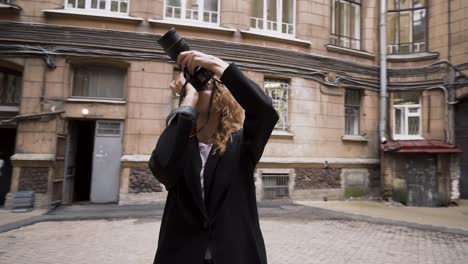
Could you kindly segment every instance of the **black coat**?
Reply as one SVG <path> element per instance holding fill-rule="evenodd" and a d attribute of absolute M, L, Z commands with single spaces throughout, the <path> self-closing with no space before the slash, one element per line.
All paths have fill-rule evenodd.
<path fill-rule="evenodd" d="M 278 119 L 278 115 L 272 105 L 272 101 L 257 84 L 245 76 L 234 64 L 230 64 L 221 77 L 222 81 L 245 111 L 245 117 L 243 128 L 233 134 L 232 141 L 228 142 L 224 155 L 210 153 L 204 169 L 205 187 L 205 201 L 202 197 L 200 180 L 201 160 L 196 137 L 189 137 L 195 125 L 196 117 L 189 113 L 179 114 L 162 133 L 149 161 L 149 166 L 156 178 L 167 187 L 168 194 L 160 230 L 158 246 L 154 262 L 158 264 L 202 264 L 206 247 L 210 245 L 215 264 L 267 264 L 267 259 L 263 237 L 259 225 L 254 178 L 254 170 L 261 156 L 271 133 Z"/>

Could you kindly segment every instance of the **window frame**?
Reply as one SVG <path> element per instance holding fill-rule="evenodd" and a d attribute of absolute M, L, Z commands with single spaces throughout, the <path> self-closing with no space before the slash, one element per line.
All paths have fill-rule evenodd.
<path fill-rule="evenodd" d="M 398 105 L 394 103 L 395 95 L 393 93 L 392 100 L 392 113 L 393 125 L 392 129 L 393 135 L 393 139 L 398 140 L 418 140 L 423 139 L 422 134 L 422 99 L 419 93 L 419 104 L 404 104 Z M 415 117 L 419 117 L 419 131 L 418 135 L 408 135 L 409 130 L 408 121 L 409 117 Z M 400 109 L 404 114 L 404 118 L 402 118 L 401 126 L 405 129 L 404 133 L 396 134 L 396 109 Z M 409 110 L 411 108 L 418 108 L 418 113 L 410 113 Z"/>
<path fill-rule="evenodd" d="M 265 77 L 263 83 L 263 87 L 264 91 L 272 100 L 273 106 L 277 112 L 279 116 L 279 119 L 274 128 L 275 131 L 284 131 L 288 132 L 289 126 L 289 108 L 290 86 L 290 80 L 288 79 L 272 77 Z M 274 104 L 276 99 L 271 96 L 271 94 L 265 84 L 268 82 L 277 82 L 282 83 L 287 85 L 288 86 L 284 89 L 286 92 L 286 101 L 284 105 L 285 106 L 283 112 L 284 113 L 279 113 Z"/>
<path fill-rule="evenodd" d="M 121 0 L 105 0 L 106 2 L 106 9 L 102 10 L 98 8 L 91 8 L 91 1 L 93 0 L 84 0 L 85 2 L 85 6 L 84 8 L 72 7 L 68 7 L 68 1 L 70 0 L 64 0 L 64 9 L 67 10 L 73 10 L 98 14 L 103 14 L 117 16 L 129 16 L 130 12 L 129 13 L 130 9 L 131 0 L 127 0 L 127 12 L 113 11 L 110 10 L 112 1 L 119 1 L 119 4 Z M 78 0 L 73 1 L 78 2 Z"/>
<path fill-rule="evenodd" d="M 291 34 L 282 32 L 282 23 L 283 24 L 282 20 L 283 8 L 282 10 L 283 4 L 283 0 L 276 0 L 276 11 L 277 9 L 276 19 L 275 23 L 281 25 L 281 26 L 277 26 L 277 30 L 268 30 L 268 19 L 267 0 L 260 0 L 263 1 L 263 17 L 261 18 L 254 17 L 249 14 L 249 30 L 256 32 L 264 33 L 266 32 L 270 34 L 280 36 L 280 37 L 287 36 L 296 36 L 297 6 L 297 1 L 293 0 L 293 15 L 292 32 Z M 257 27 L 251 27 L 252 23 L 252 18 L 256 20 L 255 24 L 258 25 L 258 20 L 263 20 L 263 24 L 261 29 Z"/>
<path fill-rule="evenodd" d="M 181 18 L 167 17 L 166 14 L 166 8 L 168 7 L 167 2 L 169 0 L 164 0 L 163 3 L 163 20 L 172 21 L 182 21 L 199 24 L 200 25 L 213 25 L 220 26 L 221 8 L 220 9 L 221 1 L 217 0 L 217 4 L 218 8 L 217 12 L 217 21 L 216 23 L 203 21 L 204 13 L 204 0 L 200 0 L 201 4 L 199 5 L 198 10 L 199 18 L 197 19 L 191 19 L 185 18 L 185 16 L 187 9 L 187 0 L 180 0 L 181 2 Z M 206 11 L 209 12 L 215 12 L 213 11 Z"/>
<path fill-rule="evenodd" d="M 18 93 L 19 98 L 17 103 L 10 103 L 8 104 L 3 102 L 4 99 L 6 99 L 6 95 L 7 91 L 5 89 L 1 95 L 0 93 L 0 106 L 10 106 L 19 107 L 21 103 L 22 92 L 23 80 L 23 73 L 20 71 L 14 70 L 10 68 L 2 67 L 0 65 L 0 72 L 4 74 L 4 76 L 6 76 L 11 75 L 17 77 L 15 78 L 20 78 L 20 83 L 19 87 L 15 87 Z M 7 78 L 4 78 L 2 84 L 0 84 L 1 85 L 7 85 L 8 83 Z"/>
<path fill-rule="evenodd" d="M 344 102 L 345 112 L 345 128 L 344 135 L 359 136 L 361 132 L 361 118 L 362 98 L 362 94 L 361 90 L 357 89 L 345 89 L 345 98 Z M 352 130 L 356 130 L 356 133 L 347 133 L 347 126 L 346 128 L 347 121 L 346 123 L 347 117 L 347 108 L 351 108 L 355 110 L 357 109 L 357 121 L 356 128 Z M 346 104 L 346 93 L 351 91 L 354 92 L 358 93 L 359 97 L 359 104 L 357 105 Z"/>
<path fill-rule="evenodd" d="M 429 25 L 428 2 L 430 0 L 424 0 L 424 5 L 421 7 L 414 7 L 414 0 L 410 0 L 411 2 L 411 8 L 399 9 L 400 2 L 395 2 L 395 0 L 389 0 L 394 2 L 395 9 L 388 10 L 388 4 L 387 2 L 386 20 L 391 12 L 392 13 L 396 14 L 396 30 L 395 34 L 397 35 L 398 43 L 394 44 L 390 44 L 387 36 L 387 54 L 392 55 L 400 55 L 411 54 L 424 53 L 429 51 L 429 38 L 428 36 L 429 32 L 428 23 Z M 413 18 L 414 16 L 414 12 L 419 10 L 425 10 L 425 23 L 424 27 L 425 33 L 425 41 L 424 39 L 425 48 L 416 52 L 414 50 L 414 22 Z M 405 43 L 400 43 L 401 36 L 400 25 L 400 12 L 411 12 L 411 22 L 410 26 L 411 28 L 411 32 L 410 36 L 411 38 L 411 42 Z M 410 52 L 400 52 L 401 46 L 403 45 L 410 45 Z M 394 47 L 399 51 L 393 52 Z M 387 29 L 388 31 L 388 24 Z"/>
<path fill-rule="evenodd" d="M 71 65 L 70 84 L 69 94 L 68 98 L 75 99 L 105 101 L 120 101 L 125 102 L 127 98 L 128 80 L 128 68 L 124 67 L 113 64 L 101 63 L 77 63 Z M 75 83 L 75 76 L 77 68 L 82 67 L 87 67 L 87 66 L 108 68 L 109 67 L 116 69 L 119 69 L 126 72 L 123 78 L 122 97 L 100 97 L 84 96 L 74 95 Z"/>
<path fill-rule="evenodd" d="M 359 27 L 359 39 L 351 37 L 340 35 L 341 27 L 341 20 L 343 17 L 341 13 L 340 8 L 338 8 L 338 14 L 334 14 L 335 10 L 331 10 L 330 15 L 330 34 L 329 39 L 331 44 L 337 46 L 349 49 L 362 51 L 362 0 L 360 0 L 357 3 L 356 0 L 330 0 L 330 9 L 334 8 L 333 7 L 332 2 L 338 3 L 341 2 L 347 2 L 351 5 L 354 4 L 359 6 L 359 19 L 358 23 Z M 340 44 L 340 39 L 344 39 L 348 40 L 350 44 L 349 47 Z M 358 49 L 352 47 L 352 41 L 358 41 Z M 351 18 L 349 18 L 349 30 L 351 33 Z M 338 44 L 330 40 L 335 36 Z M 333 32 L 336 26 L 337 31 L 334 34 Z"/>

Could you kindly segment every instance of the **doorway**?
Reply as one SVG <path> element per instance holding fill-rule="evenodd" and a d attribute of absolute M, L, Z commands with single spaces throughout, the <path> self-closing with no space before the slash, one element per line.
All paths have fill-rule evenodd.
<path fill-rule="evenodd" d="M 1 128 L 0 131 L 0 206 L 4 206 L 6 195 L 10 190 L 12 171 L 12 166 L 10 158 L 14 153 L 15 149 L 16 135 L 16 129 L 12 128 Z"/>
<path fill-rule="evenodd" d="M 74 167 L 73 184 L 73 197 L 72 202 L 85 202 L 90 200 L 90 196 L 92 175 L 93 147 L 94 149 L 95 121 L 93 120 L 73 120 L 70 128 L 76 131 L 69 131 L 75 136 L 70 140 L 76 140 L 76 142 L 69 142 L 76 147 L 76 149 L 69 152 L 73 159 L 75 160 L 71 161 Z M 70 153 L 72 151 L 76 153 Z"/>
<path fill-rule="evenodd" d="M 460 157 L 460 196 L 463 199 L 468 199 L 468 99 L 466 99 L 456 105 L 455 112 L 455 142 L 459 148 L 463 151 Z"/>
<path fill-rule="evenodd" d="M 63 190 L 64 204 L 77 203 L 109 203 L 118 202 L 118 196 L 120 185 L 120 161 L 121 155 L 122 121 L 92 120 L 69 120 L 69 125 L 65 163 L 65 176 Z"/>

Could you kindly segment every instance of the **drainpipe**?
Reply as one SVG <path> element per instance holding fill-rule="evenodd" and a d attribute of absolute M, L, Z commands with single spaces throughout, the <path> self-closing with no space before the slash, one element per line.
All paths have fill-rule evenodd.
<path fill-rule="evenodd" d="M 386 63 L 387 58 L 386 49 L 386 0 L 381 0 L 380 3 L 380 32 L 379 30 L 380 36 L 380 107 L 379 130 L 379 139 L 381 143 L 386 142 L 385 132 L 386 134 L 387 112 L 387 67 Z"/>
<path fill-rule="evenodd" d="M 378 139 L 380 143 L 385 143 L 387 140 L 385 136 L 386 132 L 387 112 L 387 67 L 386 62 L 387 58 L 386 49 L 386 0 L 381 0 L 380 3 L 379 30 L 380 40 L 379 42 L 380 46 L 380 98 L 379 129 L 379 139 Z M 383 150 L 380 150 L 380 173 L 381 185 L 383 193 L 383 197 L 387 199 L 392 197 L 392 180 L 387 177 L 390 175 L 385 175 L 385 163 L 384 154 Z"/>

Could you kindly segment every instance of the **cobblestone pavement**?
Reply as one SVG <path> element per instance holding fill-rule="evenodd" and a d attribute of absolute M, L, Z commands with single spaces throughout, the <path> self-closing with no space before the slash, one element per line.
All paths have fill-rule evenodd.
<path fill-rule="evenodd" d="M 426 264 L 437 263 L 468 263 L 468 236 L 421 230 L 391 225 L 382 225 L 358 221 L 296 218 L 276 216 L 272 217 L 262 217 L 261 224 L 267 247 L 269 264 L 346 263 L 387 263 L 391 264 L 416 263 Z M 157 236 L 160 224 L 160 217 L 138 219 L 49 222 L 39 223 L 0 234 L 0 263 L 11 264 L 63 264 L 108 264 L 143 264 L 152 263 L 157 243 Z"/>

